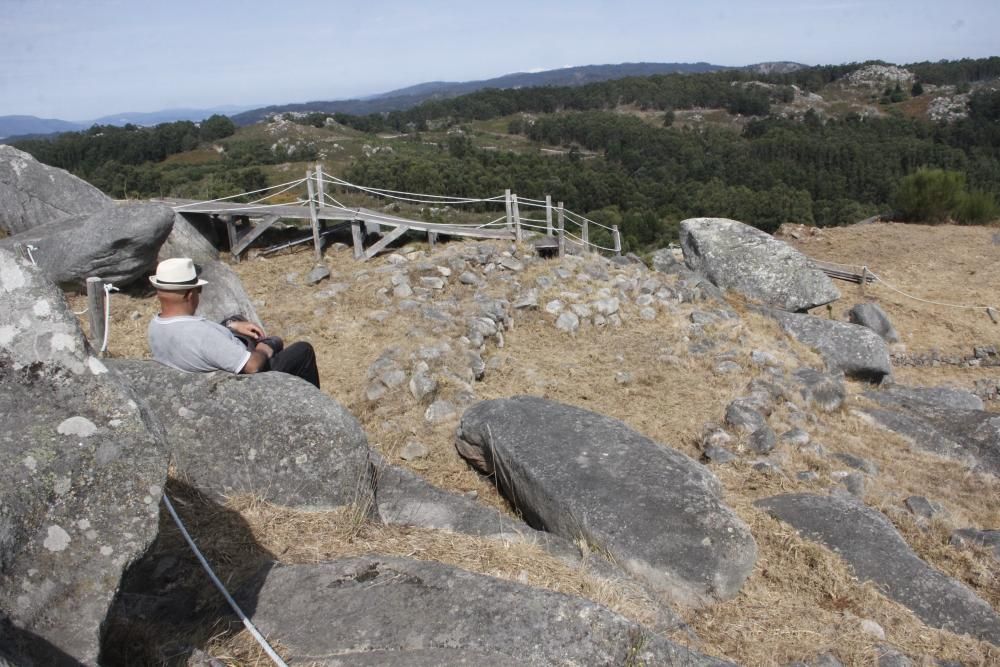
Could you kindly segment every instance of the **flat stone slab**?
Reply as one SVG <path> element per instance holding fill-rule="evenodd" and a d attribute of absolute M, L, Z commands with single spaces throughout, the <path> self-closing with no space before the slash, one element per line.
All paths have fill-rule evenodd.
<path fill-rule="evenodd" d="M 723 289 L 736 291 L 756 301 L 785 311 L 799 312 L 837 300 L 841 295 L 826 275 L 815 267 L 809 259 L 787 244 L 758 229 L 734 220 L 722 218 L 693 218 L 680 222 L 680 241 L 686 265 L 691 269 L 702 273 L 715 285 Z"/>
<path fill-rule="evenodd" d="M 500 489 L 531 526 L 574 540 L 582 537 L 596 549 L 605 551 L 625 570 L 668 599 L 692 605 L 735 596 L 752 569 L 756 558 L 756 545 L 747 526 L 721 501 L 721 485 L 709 470 L 684 454 L 646 438 L 620 421 L 568 405 L 536 397 L 524 396 L 481 402 L 465 412 L 460 425 L 457 444 L 460 453 L 485 474 L 494 475 Z"/>
<path fill-rule="evenodd" d="M 967 392 L 949 388 L 916 388 L 893 385 L 882 390 L 865 392 L 865 397 L 871 399 L 877 406 L 865 406 L 858 409 L 879 425 L 903 436 L 917 447 L 936 454 L 961 461 L 980 471 L 1000 477 L 1000 414 L 975 408 L 982 405 L 981 400 Z"/>
<path fill-rule="evenodd" d="M 277 371 L 238 376 L 225 372 L 189 373 L 172 369 L 154 361 L 108 360 L 109 366 L 125 376 L 166 428 L 166 442 L 179 475 L 197 489 L 219 501 L 234 493 L 251 493 L 277 504 L 304 509 L 328 509 L 357 502 L 366 507 L 374 507 L 372 470 L 368 457 L 367 439 L 357 419 L 337 402 L 302 379 Z"/>
<path fill-rule="evenodd" d="M 311 565 L 277 565 L 263 570 L 235 596 L 264 635 L 282 644 L 294 664 L 419 666 L 463 664 L 508 666 L 591 665 L 617 665 L 634 664 L 702 666 L 731 664 L 688 650 L 593 602 L 470 572 L 440 563 L 374 555 Z"/>
<path fill-rule="evenodd" d="M 862 326 L 813 316 L 807 314 L 789 313 L 772 309 L 764 309 L 764 313 L 776 319 L 784 331 L 800 342 L 815 349 L 824 360 L 830 370 L 839 371 L 852 378 L 877 383 L 891 374 L 891 363 L 885 342 L 874 331 Z"/>
<path fill-rule="evenodd" d="M 883 514 L 860 503 L 833 496 L 822 496 L 807 494 L 787 494 L 756 501 L 756 506 L 797 529 L 804 537 L 821 543 L 845 559 L 860 579 L 874 582 L 889 597 L 910 609 L 929 626 L 971 636 L 1000 646 L 1000 615 L 965 585 L 933 568 L 914 553 L 892 524 Z"/>

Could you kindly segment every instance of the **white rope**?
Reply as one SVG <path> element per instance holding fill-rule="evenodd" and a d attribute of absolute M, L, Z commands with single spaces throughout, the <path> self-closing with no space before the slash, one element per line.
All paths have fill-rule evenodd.
<path fill-rule="evenodd" d="M 537 204 L 541 204 L 543 208 L 547 202 L 544 200 L 535 199 L 524 197 L 518 196 L 518 203 L 527 202 Z"/>
<path fill-rule="evenodd" d="M 418 193 L 385 189 L 373 188 L 357 185 L 331 175 L 323 174 L 323 183 L 328 182 L 346 187 L 354 188 L 370 194 L 417 203 L 440 204 L 458 204 L 477 203 L 502 200 L 504 196 L 496 196 L 488 198 L 468 198 L 445 195 L 437 195 L 425 193 Z M 431 199 L 414 199 L 395 195 L 408 195 L 412 197 L 425 197 Z"/>
<path fill-rule="evenodd" d="M 110 282 L 104 284 L 103 288 L 105 292 L 105 304 L 104 335 L 102 344 L 100 350 L 101 354 L 107 350 L 109 336 L 110 310 L 110 295 L 112 291 L 121 291 Z"/>
<path fill-rule="evenodd" d="M 890 284 L 866 267 L 862 267 L 876 280 L 880 282 L 892 291 L 914 300 L 924 303 L 946 307 L 992 311 L 998 310 L 992 306 L 985 306 L 954 304 L 941 302 L 920 298 L 902 291 Z"/>
<path fill-rule="evenodd" d="M 581 221 L 585 221 L 588 223 L 607 230 L 609 231 L 613 231 L 613 228 L 589 219 L 581 215 L 568 210 L 564 209 L 565 213 L 571 216 L 578 217 Z"/>
<path fill-rule="evenodd" d="M 81 311 L 72 311 L 73 313 L 74 314 L 79 316 L 87 313 L 90 307 L 86 307 L 88 308 L 85 308 Z"/>
<path fill-rule="evenodd" d="M 272 193 L 265 196 L 246 203 L 248 204 L 255 204 L 262 201 L 266 200 L 284 193 L 300 185 L 301 181 L 297 182 L 294 182 L 289 185 L 283 189 L 277 192 Z"/>
<path fill-rule="evenodd" d="M 33 258 L 32 250 L 37 250 L 37 247 L 31 244 L 25 244 L 25 248 L 27 252 L 29 260 L 31 261 L 32 265 L 37 266 L 36 260 Z"/>
<path fill-rule="evenodd" d="M 337 200 L 332 196 L 324 191 L 323 196 L 331 201 L 337 206 L 341 208 L 346 208 L 342 203 Z"/>
<path fill-rule="evenodd" d="M 287 186 L 294 186 L 302 183 L 307 179 L 303 178 L 295 181 L 291 181 L 284 183 L 255 190 L 210 200 L 208 200 L 181 205 L 174 207 L 174 210 L 211 203 L 229 200 L 238 197 L 246 195 L 253 194 Z"/>
<path fill-rule="evenodd" d="M 162 497 L 165 505 L 182 535 L 213 583 L 222 594 L 229 605 L 240 619 L 244 626 L 276 665 L 280 667 L 288 667 L 283 660 L 273 649 L 252 623 L 246 616 L 218 578 L 188 532 L 175 510 L 167 494 L 163 493 Z"/>
<path fill-rule="evenodd" d="M 524 228 L 532 229 L 545 230 L 549 229 L 548 227 L 539 225 L 527 224 L 522 220 L 520 226 Z"/>
<path fill-rule="evenodd" d="M 309 200 L 303 199 L 298 199 L 294 202 L 288 203 L 261 205 L 250 205 L 250 204 L 239 206 L 226 208 L 224 212 L 235 212 L 257 210 L 269 209 L 302 204 L 307 204 Z"/>

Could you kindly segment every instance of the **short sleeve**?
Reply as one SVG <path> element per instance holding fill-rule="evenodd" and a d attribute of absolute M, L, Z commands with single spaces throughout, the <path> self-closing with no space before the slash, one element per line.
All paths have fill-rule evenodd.
<path fill-rule="evenodd" d="M 199 355 L 208 368 L 227 370 L 239 374 L 252 355 L 243 343 L 224 327 L 214 323 L 206 323 L 210 326 L 205 327 L 205 335 L 199 343 Z"/>

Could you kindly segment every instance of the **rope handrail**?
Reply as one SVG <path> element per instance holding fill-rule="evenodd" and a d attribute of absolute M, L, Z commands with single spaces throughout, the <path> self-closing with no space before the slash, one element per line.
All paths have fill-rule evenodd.
<path fill-rule="evenodd" d="M 305 182 L 306 178 L 301 179 L 259 189 L 219 198 L 186 204 L 175 207 L 175 210 L 195 206 L 224 201 L 247 195 L 254 194 L 287 186 L 294 186 Z"/>
<path fill-rule="evenodd" d="M 275 664 L 281 667 L 288 667 L 284 660 L 278 655 L 245 614 L 229 593 L 222 582 L 218 578 L 207 560 L 199 549 L 175 510 L 167 494 L 163 492 L 162 497 L 164 504 L 189 547 L 195 555 L 212 582 L 224 597 L 227 603 L 241 621 L 244 626 Z"/>
<path fill-rule="evenodd" d="M 580 221 L 585 221 L 589 224 L 605 229 L 609 231 L 613 231 L 612 227 L 605 225 L 589 219 L 584 216 L 568 210 L 564 209 L 565 213 L 573 217 L 579 218 Z"/>
<path fill-rule="evenodd" d="M 883 279 L 883 278 L 866 267 L 862 267 L 876 280 L 884 285 L 891 290 L 908 298 L 921 302 L 939 306 L 975 310 L 995 311 L 998 309 L 993 306 L 969 305 L 940 302 L 921 298 L 905 292 L 897 288 Z"/>
<path fill-rule="evenodd" d="M 292 206 L 300 204 L 307 204 L 309 200 L 303 199 L 298 199 L 294 202 L 277 204 L 257 205 L 252 205 L 250 204 L 226 208 L 225 211 L 234 212 L 269 209 L 278 208 L 286 206 Z"/>
<path fill-rule="evenodd" d="M 322 182 L 354 188 L 366 192 L 391 198 L 422 203 L 435 203 L 440 204 L 451 203 L 456 204 L 479 203 L 504 200 L 503 195 L 486 198 L 471 198 L 446 195 L 438 195 L 426 193 L 418 193 L 361 186 L 325 173 L 322 176 Z M 422 197 L 433 198 L 428 200 L 416 200 L 392 195 L 409 195 L 415 197 Z"/>

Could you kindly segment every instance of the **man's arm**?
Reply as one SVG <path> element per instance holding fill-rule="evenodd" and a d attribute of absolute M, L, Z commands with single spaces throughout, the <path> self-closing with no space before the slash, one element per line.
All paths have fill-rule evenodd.
<path fill-rule="evenodd" d="M 265 343 L 258 343 L 252 352 L 250 357 L 239 372 L 242 374 L 254 374 L 266 370 L 269 362 L 274 353 L 273 349 Z"/>

